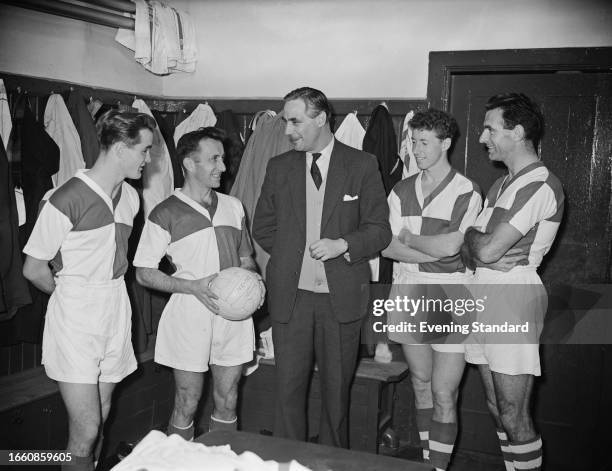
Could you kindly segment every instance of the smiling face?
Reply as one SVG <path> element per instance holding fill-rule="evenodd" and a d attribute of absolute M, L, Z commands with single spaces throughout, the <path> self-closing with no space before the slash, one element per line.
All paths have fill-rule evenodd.
<path fill-rule="evenodd" d="M 286 122 L 286 126 L 285 133 L 289 138 L 295 149 L 299 151 L 314 152 L 321 150 L 320 142 L 323 128 L 326 118 L 325 113 L 321 112 L 310 118 L 306 104 L 303 99 L 288 100 L 284 106 L 284 118 Z"/>
<path fill-rule="evenodd" d="M 200 185 L 208 189 L 218 188 L 221 183 L 221 178 L 222 174 L 226 169 L 224 162 L 224 150 L 223 145 L 219 140 L 207 138 L 199 141 L 198 150 L 186 158 L 185 167 L 190 178 L 194 178 Z"/>
<path fill-rule="evenodd" d="M 118 143 L 120 147 L 120 164 L 124 174 L 124 178 L 139 179 L 142 175 L 145 165 L 151 162 L 150 151 L 153 141 L 153 133 L 148 129 L 141 129 L 139 132 L 139 139 L 138 143 L 132 145 L 128 145 L 122 142 Z"/>
<path fill-rule="evenodd" d="M 479 142 L 486 145 L 490 160 L 504 162 L 509 154 L 515 146 L 514 129 L 507 129 L 504 127 L 503 110 L 500 108 L 495 108 L 486 112 L 484 123 L 483 125 L 484 129 L 479 138 Z"/>
<path fill-rule="evenodd" d="M 451 142 L 451 138 L 442 139 L 438 138 L 434 130 L 418 129 L 414 129 L 412 135 L 412 147 L 418 168 L 421 170 L 429 170 L 434 168 L 441 162 L 447 159 L 446 154 Z"/>

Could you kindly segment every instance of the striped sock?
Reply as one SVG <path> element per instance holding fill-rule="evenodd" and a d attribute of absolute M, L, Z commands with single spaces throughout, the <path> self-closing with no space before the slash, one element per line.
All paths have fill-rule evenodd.
<path fill-rule="evenodd" d="M 166 433 L 169 436 L 173 434 L 176 434 L 180 436 L 184 439 L 188 441 L 193 441 L 194 437 L 194 422 L 192 421 L 189 425 L 184 427 L 175 426 L 171 421 L 168 425 Z"/>
<path fill-rule="evenodd" d="M 511 442 L 510 446 L 513 456 L 514 469 L 517 471 L 522 471 L 526 470 L 533 471 L 540 471 L 542 467 L 542 441 L 540 436 L 538 434 L 534 439 L 523 442 Z"/>
<path fill-rule="evenodd" d="M 211 414 L 209 427 L 209 431 L 220 430 L 232 431 L 237 430 L 237 417 L 231 420 L 226 420 L 218 419 Z"/>
<path fill-rule="evenodd" d="M 513 457 L 508 438 L 506 432 L 502 429 L 497 429 L 497 433 L 504 461 L 506 471 L 515 471 L 513 463 Z"/>
<path fill-rule="evenodd" d="M 424 409 L 416 409 L 416 421 L 420 439 L 420 443 L 422 448 L 423 458 L 425 462 L 429 462 L 429 432 L 431 425 L 433 413 L 433 408 L 426 408 Z"/>
<path fill-rule="evenodd" d="M 430 463 L 438 470 L 446 470 L 450 462 L 457 433 L 458 428 L 456 423 L 442 423 L 432 419 L 429 437 Z"/>

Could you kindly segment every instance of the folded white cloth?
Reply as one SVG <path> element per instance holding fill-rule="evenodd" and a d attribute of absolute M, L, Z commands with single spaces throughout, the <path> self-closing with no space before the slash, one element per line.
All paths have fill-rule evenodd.
<path fill-rule="evenodd" d="M 246 451 L 239 455 L 232 451 L 229 445 L 217 446 L 207 446 L 203 444 L 187 441 L 177 435 L 166 436 L 163 432 L 153 430 L 143 438 L 130 454 L 115 466 L 111 471 L 136 471 L 145 469 L 149 471 L 199 471 L 204 470 L 227 471 L 279 471 L 279 463 L 275 461 L 264 461 L 254 453 Z M 309 470 L 294 460 L 282 469 L 293 471 L 307 471 Z"/>

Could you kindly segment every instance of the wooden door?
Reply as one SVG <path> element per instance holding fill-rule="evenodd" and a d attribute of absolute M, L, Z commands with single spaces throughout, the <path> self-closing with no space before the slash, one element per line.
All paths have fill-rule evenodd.
<path fill-rule="evenodd" d="M 496 178 L 505 173 L 505 168 L 489 161 L 486 151 L 478 142 L 485 114 L 484 105 L 490 96 L 511 91 L 523 92 L 541 104 L 546 122 L 545 135 L 541 145 L 542 161 L 561 179 L 566 195 L 565 217 L 552 250 L 545 258 L 540 274 L 547 285 L 565 285 L 568 290 L 577 284 L 609 283 L 612 246 L 612 220 L 611 193 L 612 167 L 612 48 L 594 48 L 589 49 L 441 52 L 431 53 L 428 95 L 431 105 L 449 111 L 457 118 L 462 134 L 451 156 L 452 165 L 477 182 L 485 193 Z M 608 469 L 612 464 L 609 454 L 612 440 L 608 425 L 612 420 L 612 369 L 612 350 L 609 345 L 543 345 L 541 349 L 543 376 L 536 381 L 533 409 L 536 426 L 543 436 L 545 470 Z M 462 387 L 461 398 L 459 450 L 500 454 L 493 425 L 488 415 L 478 374 L 474 368 L 469 368 Z"/>

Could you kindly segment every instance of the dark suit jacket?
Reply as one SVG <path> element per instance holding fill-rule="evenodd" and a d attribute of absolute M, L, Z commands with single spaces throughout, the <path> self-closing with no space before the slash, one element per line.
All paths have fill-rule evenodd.
<path fill-rule="evenodd" d="M 331 155 L 326 185 L 321 224 L 321 238 L 336 239 L 342 237 L 347 241 L 350 263 L 342 255 L 324 263 L 333 309 L 337 320 L 343 323 L 358 320 L 366 315 L 369 295 L 370 268 L 367 262 L 370 257 L 386 247 L 390 242 L 392 235 L 389 224 L 389 211 L 377 161 L 374 156 L 347 146 L 336 140 Z M 306 219 L 306 172 L 305 153 L 292 150 L 270 160 L 255 212 L 253 224 L 253 238 L 271 255 L 266 272 L 269 308 L 272 320 L 285 323 L 289 321 L 294 306 L 305 245 Z"/>

